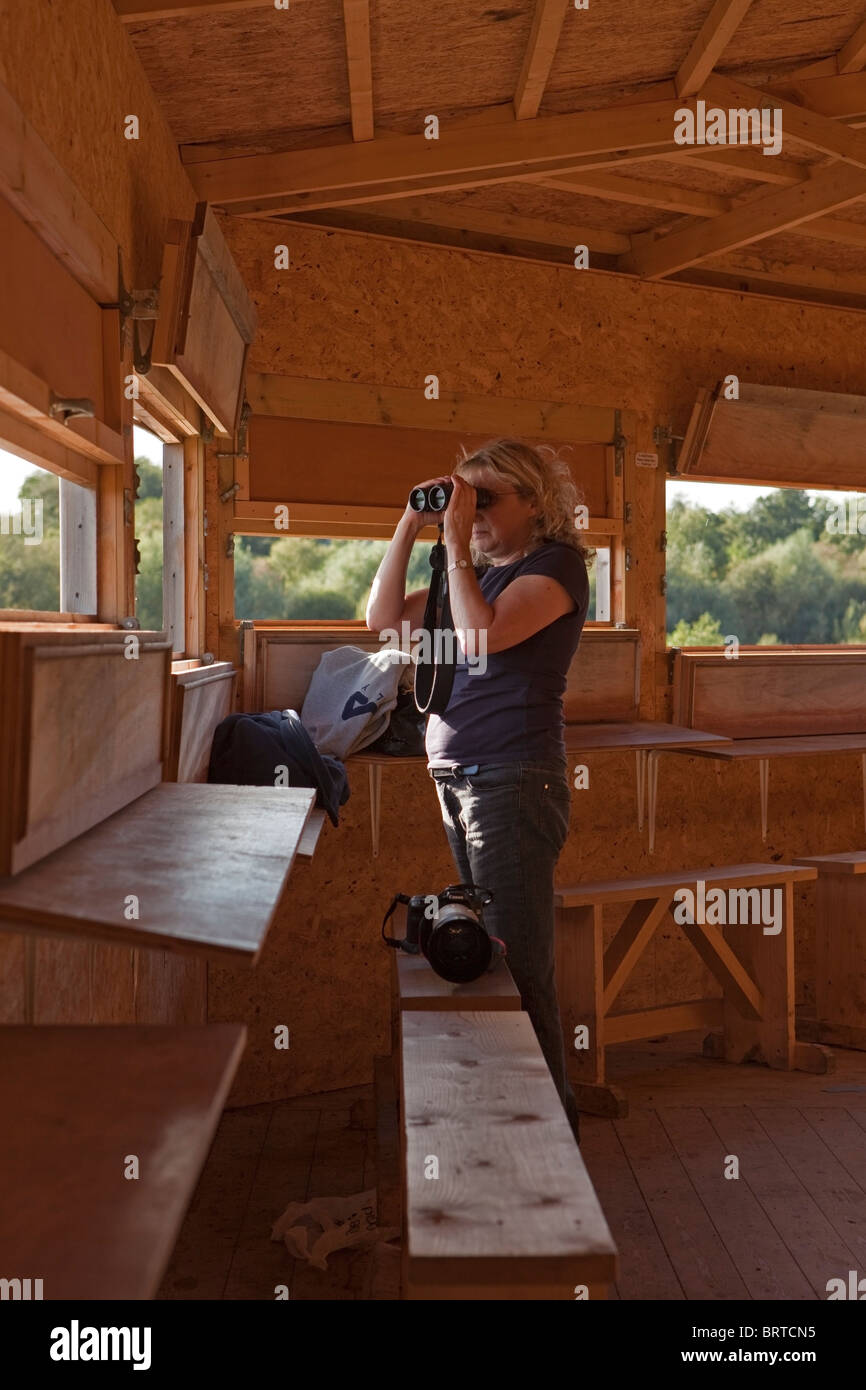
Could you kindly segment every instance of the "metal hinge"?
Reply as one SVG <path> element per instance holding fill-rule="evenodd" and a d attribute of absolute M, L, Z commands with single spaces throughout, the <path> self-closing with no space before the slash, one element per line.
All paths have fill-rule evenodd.
<path fill-rule="evenodd" d="M 226 558 L 230 558 L 233 556 L 235 547 L 235 538 L 234 533 L 228 533 L 226 540 L 225 554 Z"/>
<path fill-rule="evenodd" d="M 660 578 L 660 593 L 665 596 L 667 589 L 667 576 L 663 574 Z"/>
<path fill-rule="evenodd" d="M 668 678 L 668 684 L 671 685 L 674 683 L 674 672 L 675 660 L 679 650 L 678 648 L 671 648 L 667 654 Z"/>
<path fill-rule="evenodd" d="M 227 503 L 233 499 L 240 489 L 240 483 L 236 481 L 218 496 L 221 503 Z M 217 453 L 217 458 L 235 457 L 239 455 L 223 453 Z"/>
<path fill-rule="evenodd" d="M 627 571 L 631 570 L 632 564 L 632 554 L 630 549 L 626 547 L 625 552 L 625 570 Z"/>
<path fill-rule="evenodd" d="M 213 441 L 215 432 L 214 426 L 212 421 L 200 408 L 200 428 L 199 433 L 204 443 L 209 443 Z"/>
<path fill-rule="evenodd" d="M 134 497 L 133 489 L 123 488 L 123 522 L 124 526 L 128 526 L 132 524 L 133 517 Z"/>
<path fill-rule="evenodd" d="M 613 442 L 615 453 L 615 476 L 622 476 L 624 466 L 625 452 L 627 441 L 625 437 L 622 433 L 621 422 L 621 410 L 615 409 L 615 433 Z"/>
<path fill-rule="evenodd" d="M 653 440 L 657 447 L 664 445 L 667 449 L 668 459 L 667 472 L 674 476 L 677 472 L 677 453 L 675 447 L 676 442 L 681 443 L 685 437 L 673 434 L 669 426 L 662 426 L 656 425 L 653 431 Z"/>
<path fill-rule="evenodd" d="M 118 249 L 118 273 L 119 297 L 116 303 L 101 306 L 118 309 L 120 316 L 122 338 L 126 337 L 131 322 L 132 330 L 133 364 L 137 374 L 146 376 L 152 368 L 152 352 L 156 323 L 159 312 L 159 285 L 144 291 L 129 290 L 125 287 L 121 253 Z M 142 346 L 139 330 L 139 323 L 149 321 L 154 323 L 146 349 Z"/>
<path fill-rule="evenodd" d="M 629 523 L 632 521 L 633 511 L 633 506 L 631 502 L 625 502 L 624 507 L 624 519 L 625 523 Z"/>
<path fill-rule="evenodd" d="M 660 551 L 665 552 L 667 547 L 667 533 L 665 529 L 660 534 Z"/>
<path fill-rule="evenodd" d="M 140 572 L 141 556 L 139 538 L 135 537 L 133 541 L 134 574 L 138 576 Z"/>
<path fill-rule="evenodd" d="M 95 418 L 95 405 L 89 398 L 67 398 L 56 396 L 52 391 L 49 406 L 49 415 L 55 419 L 59 419 L 65 424 L 70 417 L 78 417 Z"/>
<path fill-rule="evenodd" d="M 209 583 L 209 570 L 207 565 L 204 565 L 202 569 L 203 581 L 203 589 L 208 591 Z"/>
<path fill-rule="evenodd" d="M 208 535 L 208 516 L 206 508 L 203 512 L 203 535 L 206 536 Z"/>

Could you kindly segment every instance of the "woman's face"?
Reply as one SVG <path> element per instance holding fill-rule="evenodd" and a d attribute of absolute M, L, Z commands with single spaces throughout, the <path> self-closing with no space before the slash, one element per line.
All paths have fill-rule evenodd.
<path fill-rule="evenodd" d="M 532 534 L 535 511 L 533 500 L 516 493 L 510 480 L 501 478 L 489 466 L 473 465 L 461 474 L 474 488 L 486 488 L 494 497 L 492 504 L 476 513 L 471 539 L 471 546 L 493 560 L 519 552 L 527 545 Z"/>

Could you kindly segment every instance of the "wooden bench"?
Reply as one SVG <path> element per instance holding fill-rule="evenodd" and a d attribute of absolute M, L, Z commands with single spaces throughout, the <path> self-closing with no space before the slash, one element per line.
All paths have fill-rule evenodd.
<path fill-rule="evenodd" d="M 155 1297 L 186 1209 L 194 1191 L 244 1047 L 246 1031 L 242 1025 L 220 1024 L 205 1027 L 105 1026 L 0 1028 L 0 1172 L 0 1241 L 4 1278 L 41 1279 L 44 1300 L 140 1300 Z M 133 1155 L 138 1164 L 137 1177 L 126 1176 Z"/>
<path fill-rule="evenodd" d="M 204 955 L 255 963 L 274 916 L 315 798 L 314 789 L 163 783 L 83 835 L 17 876 L 0 880 L 0 929 L 93 937 L 126 944 L 196 951 Z"/>
<path fill-rule="evenodd" d="M 556 889 L 556 974 L 570 1077 L 579 1108 L 597 1114 L 622 1117 L 628 1112 L 624 1094 L 605 1079 L 605 1046 L 699 1027 L 721 1028 L 721 1035 L 705 1041 L 705 1053 L 732 1062 L 757 1061 L 775 1068 L 823 1072 L 830 1068 L 833 1056 L 820 1047 L 795 1039 L 794 1021 L 793 884 L 816 878 L 817 871 L 804 865 L 746 864 L 676 871 L 638 878 L 585 883 Z M 613 1005 L 661 921 L 674 920 L 722 986 L 722 997 L 670 1002 L 664 1006 L 614 1013 Z M 706 895 L 714 889 L 729 890 L 779 889 L 781 893 L 779 929 L 766 934 L 762 925 L 741 922 L 723 927 L 699 919 L 700 883 Z M 627 915 L 605 951 L 603 943 L 603 909 L 606 904 L 628 905 Z M 672 914 L 682 901 L 678 889 L 695 893 L 694 922 L 676 922 Z"/>
<path fill-rule="evenodd" d="M 844 853 L 796 858 L 796 863 L 812 867 L 817 871 L 816 898 L 815 985 L 817 1024 L 817 1041 L 866 1051 L 866 849 Z"/>
<path fill-rule="evenodd" d="M 605 1298 L 617 1271 L 613 1241 L 527 1014 L 513 1009 L 474 1011 L 407 1009 L 402 1012 L 401 1081 L 401 1136 L 405 1192 L 403 1258 L 404 1296 L 410 1300 L 545 1299 Z"/>

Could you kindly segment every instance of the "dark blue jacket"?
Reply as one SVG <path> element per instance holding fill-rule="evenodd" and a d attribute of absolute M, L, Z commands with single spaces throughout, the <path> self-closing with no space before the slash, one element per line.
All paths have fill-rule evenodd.
<path fill-rule="evenodd" d="M 317 787 L 316 805 L 324 809 L 334 825 L 338 825 L 338 807 L 346 802 L 350 794 L 347 775 L 343 763 L 328 755 L 320 754 L 296 712 L 290 710 L 264 713 L 235 713 L 224 718 L 215 730 L 211 752 L 208 781 L 214 783 L 245 785 L 276 785 L 277 768 L 284 766 L 288 769 L 289 786 Z"/>

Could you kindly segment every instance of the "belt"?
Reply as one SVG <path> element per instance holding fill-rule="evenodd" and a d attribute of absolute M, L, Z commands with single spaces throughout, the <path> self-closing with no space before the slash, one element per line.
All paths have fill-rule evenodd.
<path fill-rule="evenodd" d="M 455 776 L 471 775 L 476 773 L 480 770 L 478 765 L 467 765 L 453 764 L 449 766 L 428 768 L 431 777 L 435 780 L 439 781 Z"/>

